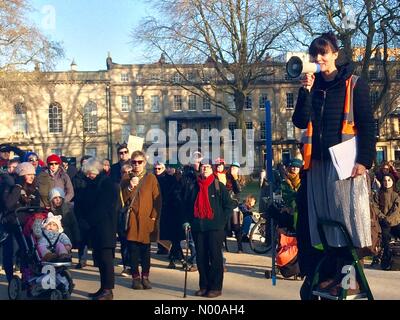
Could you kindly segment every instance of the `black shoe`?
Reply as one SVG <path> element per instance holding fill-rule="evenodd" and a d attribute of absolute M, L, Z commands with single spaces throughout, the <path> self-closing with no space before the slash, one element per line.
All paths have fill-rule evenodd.
<path fill-rule="evenodd" d="M 94 298 L 101 294 L 103 291 L 104 290 L 100 288 L 97 292 L 93 293 L 88 293 L 87 297 L 88 296 L 90 298 Z"/>
<path fill-rule="evenodd" d="M 85 262 L 79 262 L 75 267 L 75 269 L 82 269 L 87 266 L 87 263 Z"/>
<path fill-rule="evenodd" d="M 172 259 L 167 267 L 169 269 L 176 269 L 176 265 Z"/>
<path fill-rule="evenodd" d="M 94 297 L 93 296 L 93 300 L 113 300 L 113 293 L 111 289 L 104 289 L 100 294 Z"/>

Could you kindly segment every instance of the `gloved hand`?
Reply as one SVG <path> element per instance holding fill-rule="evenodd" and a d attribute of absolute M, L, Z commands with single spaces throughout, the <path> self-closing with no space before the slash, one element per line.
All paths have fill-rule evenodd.
<path fill-rule="evenodd" d="M 184 230 L 190 229 L 191 227 L 190 223 L 189 222 L 185 222 L 182 226 Z"/>

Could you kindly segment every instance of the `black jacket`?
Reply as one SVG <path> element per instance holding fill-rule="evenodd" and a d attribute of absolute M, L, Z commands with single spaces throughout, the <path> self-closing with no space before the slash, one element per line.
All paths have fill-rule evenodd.
<path fill-rule="evenodd" d="M 345 94 L 345 81 L 352 75 L 353 71 L 351 66 L 348 64 L 338 68 L 338 73 L 336 77 L 333 81 L 329 82 L 324 81 L 321 74 L 316 74 L 315 81 L 310 94 L 305 88 L 300 88 L 296 107 L 292 119 L 295 126 L 302 129 L 305 129 L 310 118 L 313 125 L 312 150 L 312 159 L 319 159 L 330 160 L 330 156 L 328 148 L 341 142 L 341 133 L 343 117 Z M 367 83 L 361 78 L 359 78 L 354 90 L 354 118 L 357 131 L 358 147 L 358 152 L 356 162 L 364 165 L 367 169 L 371 167 L 375 156 L 375 146 L 376 142 L 375 131 L 375 124 L 370 103 L 369 89 Z"/>

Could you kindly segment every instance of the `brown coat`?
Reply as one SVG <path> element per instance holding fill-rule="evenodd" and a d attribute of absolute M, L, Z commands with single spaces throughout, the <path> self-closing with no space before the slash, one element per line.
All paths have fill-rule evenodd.
<path fill-rule="evenodd" d="M 147 244 L 153 241 L 158 241 L 158 223 L 160 215 L 162 203 L 160 189 L 157 179 L 153 174 L 149 173 L 142 179 L 146 179 L 141 184 L 139 192 L 131 206 L 129 225 L 127 233 L 127 240 Z M 136 188 L 131 191 L 128 190 L 129 183 L 129 179 L 125 179 L 121 182 L 121 186 L 123 194 L 123 199 L 125 203 L 130 202 L 135 192 Z"/>

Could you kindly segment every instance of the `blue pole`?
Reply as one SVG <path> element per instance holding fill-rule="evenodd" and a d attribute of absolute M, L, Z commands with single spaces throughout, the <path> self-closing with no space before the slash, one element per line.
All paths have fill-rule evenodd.
<path fill-rule="evenodd" d="M 266 139 L 266 169 L 268 182 L 269 192 L 269 198 L 272 204 L 273 196 L 273 178 L 272 161 L 273 157 L 272 146 L 272 132 L 271 109 L 271 104 L 268 99 L 265 103 L 265 117 Z M 271 232 L 271 240 L 272 262 L 271 273 L 272 285 L 276 287 L 275 257 L 276 259 L 275 236 L 275 231 L 274 222 L 272 218 L 270 218 L 271 224 L 270 222 Z"/>

